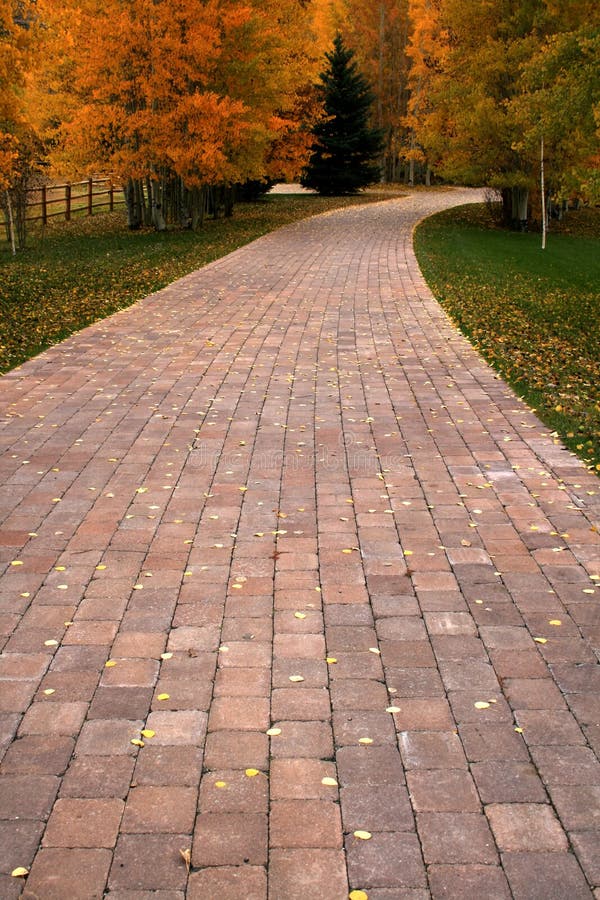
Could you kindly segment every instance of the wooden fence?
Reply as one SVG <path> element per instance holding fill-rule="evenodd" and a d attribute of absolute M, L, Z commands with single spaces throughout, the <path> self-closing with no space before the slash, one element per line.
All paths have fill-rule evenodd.
<path fill-rule="evenodd" d="M 109 177 L 96 177 L 77 182 L 67 182 L 63 184 L 50 184 L 28 190 L 26 221 L 47 223 L 50 218 L 61 217 L 70 222 L 73 213 L 93 214 L 96 209 L 112 210 L 125 202 L 122 189 L 116 186 Z"/>

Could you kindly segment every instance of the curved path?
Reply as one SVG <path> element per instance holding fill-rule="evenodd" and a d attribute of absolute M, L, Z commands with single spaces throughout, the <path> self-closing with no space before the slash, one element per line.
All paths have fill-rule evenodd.
<path fill-rule="evenodd" d="M 428 194 L 327 214 L 269 235 L 64 342 L 0 380 L 1 492 L 1 621 L 6 638 L 0 660 L 0 719 L 4 756 L 0 773 L 0 895 L 4 898 L 156 900 L 343 900 L 351 890 L 364 890 L 371 900 L 424 900 L 428 898 L 556 900 L 600 896 L 600 617 L 598 480 L 562 448 L 450 324 L 424 284 L 411 250 L 411 228 L 422 215 L 478 196 L 460 191 Z M 27 880 L 10 877 L 16 865 L 31 869 Z"/>

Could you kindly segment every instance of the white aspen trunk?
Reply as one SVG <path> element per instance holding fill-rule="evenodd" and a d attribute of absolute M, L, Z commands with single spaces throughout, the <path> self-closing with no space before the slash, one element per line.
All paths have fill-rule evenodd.
<path fill-rule="evenodd" d="M 546 250 L 547 226 L 546 201 L 545 192 L 545 181 L 544 158 L 544 138 L 542 134 L 540 148 L 540 175 L 541 197 L 542 234 L 542 249 Z"/>
<path fill-rule="evenodd" d="M 10 193 L 7 189 L 6 194 L 7 208 L 10 238 L 12 254 L 16 256 L 16 246 L 14 225 L 14 221 L 12 209 L 12 205 L 10 195 Z"/>
<path fill-rule="evenodd" d="M 161 183 L 157 180 L 152 180 L 151 184 L 152 194 L 151 208 L 152 214 L 152 224 L 157 231 L 162 231 L 166 230 L 166 223 L 163 210 L 163 205 L 164 197 L 162 196 Z"/>

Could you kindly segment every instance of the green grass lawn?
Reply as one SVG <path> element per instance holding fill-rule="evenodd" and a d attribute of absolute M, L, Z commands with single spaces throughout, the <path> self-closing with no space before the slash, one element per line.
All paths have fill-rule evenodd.
<path fill-rule="evenodd" d="M 283 225 L 333 208 L 387 199 L 395 193 L 387 190 L 382 193 L 372 192 L 344 198 L 327 198 L 314 195 L 272 195 L 250 204 L 237 204 L 232 219 L 207 220 L 200 232 L 170 230 L 162 233 L 147 230 L 128 232 L 123 210 L 75 219 L 69 223 L 52 220 L 45 230 L 32 228 L 26 250 L 13 258 L 8 242 L 0 242 L 0 372 L 5 372 L 76 331 L 128 305 L 184 275 L 254 239 Z"/>
<path fill-rule="evenodd" d="M 416 231 L 415 244 L 418 260 L 432 290 L 453 320 L 485 357 L 535 410 L 543 421 L 558 434 L 593 469 L 600 471 L 600 210 L 573 211 L 549 234 L 547 249 L 542 252 L 540 235 L 506 232 L 495 227 L 485 207 L 469 206 L 443 212 L 423 222 Z"/>

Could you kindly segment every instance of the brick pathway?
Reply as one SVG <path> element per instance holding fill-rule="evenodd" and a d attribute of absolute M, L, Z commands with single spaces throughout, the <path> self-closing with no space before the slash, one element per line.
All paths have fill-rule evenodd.
<path fill-rule="evenodd" d="M 156 900 L 342 900 L 348 896 L 373 900 L 423 900 L 427 898 L 553 900 L 600 897 L 600 553 L 598 480 L 556 443 L 534 416 L 484 364 L 444 317 L 419 275 L 411 249 L 411 225 L 426 212 L 472 198 L 468 191 L 415 196 L 318 217 L 268 236 L 74 337 L 0 380 L 1 490 L 1 682 L 0 894 L 3 898 Z M 17 865 L 31 869 L 27 880 L 10 876 Z"/>

